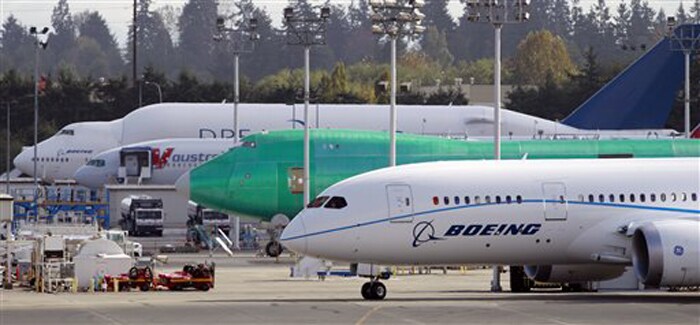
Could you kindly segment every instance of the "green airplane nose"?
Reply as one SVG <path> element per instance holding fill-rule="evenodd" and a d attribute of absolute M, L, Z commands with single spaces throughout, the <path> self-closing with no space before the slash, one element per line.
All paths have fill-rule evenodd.
<path fill-rule="evenodd" d="M 182 191 L 184 193 L 189 192 L 189 199 L 205 206 L 213 208 L 223 206 L 223 203 L 232 199 L 232 194 L 228 192 L 229 179 L 234 164 L 233 159 L 233 155 L 222 155 L 204 164 L 193 169 L 181 177 L 176 185 L 178 192 Z"/>

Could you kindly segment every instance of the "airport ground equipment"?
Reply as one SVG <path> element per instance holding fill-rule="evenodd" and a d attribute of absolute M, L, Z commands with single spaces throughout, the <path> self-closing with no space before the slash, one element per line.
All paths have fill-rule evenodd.
<path fill-rule="evenodd" d="M 124 253 L 132 257 L 137 258 L 143 256 L 143 247 L 140 243 L 131 241 L 127 239 L 128 235 L 127 231 L 121 230 L 106 230 L 101 233 L 103 237 L 116 243 L 124 250 Z"/>
<path fill-rule="evenodd" d="M 147 234 L 158 236 L 162 236 L 164 219 L 163 204 L 162 200 L 143 195 L 141 196 L 130 196 L 122 200 L 120 209 L 122 217 L 121 222 L 122 229 L 127 230 L 132 236 L 141 236 Z"/>
<path fill-rule="evenodd" d="M 99 191 L 89 190 L 82 187 L 71 185 L 42 186 L 35 206 L 34 201 L 34 191 L 19 188 L 12 191 L 13 196 L 18 199 L 14 201 L 14 217 L 17 222 L 37 220 L 43 222 L 89 223 L 96 222 L 104 227 L 109 227 L 110 220 L 109 207 L 105 195 Z"/>
<path fill-rule="evenodd" d="M 191 245 L 192 247 L 208 249 L 211 256 L 217 248 L 222 248 L 229 256 L 233 257 L 233 252 L 230 250 L 234 243 L 230 239 L 227 234 L 223 232 L 220 228 L 213 226 L 207 226 L 199 225 L 193 222 L 188 222 L 188 226 L 186 235 L 187 245 Z"/>
<path fill-rule="evenodd" d="M 192 223 L 192 225 L 201 225 L 207 228 L 215 227 L 222 230 L 227 236 L 230 236 L 231 224 L 231 219 L 228 214 L 207 208 L 192 201 L 188 201 L 188 224 L 187 222 L 188 229 Z"/>
<path fill-rule="evenodd" d="M 185 265 L 182 271 L 176 271 L 172 273 L 159 273 L 157 280 L 157 284 L 168 288 L 169 290 L 178 291 L 188 288 L 194 288 L 201 291 L 207 291 L 211 288 L 214 288 L 215 280 L 215 263 L 208 264 L 191 265 Z"/>
<path fill-rule="evenodd" d="M 55 236 L 45 235 L 39 239 L 39 243 L 36 247 L 33 264 L 34 268 L 34 282 L 35 287 L 38 292 L 52 293 L 57 292 L 69 291 L 73 286 L 75 275 L 74 263 L 69 260 L 66 247 L 66 240 L 61 236 Z"/>
<path fill-rule="evenodd" d="M 12 249 L 10 243 L 13 239 L 12 226 L 14 198 L 7 194 L 0 194 L 0 223 L 4 223 L 5 231 L 0 236 L 5 243 L 4 252 L 5 264 L 0 266 L 2 269 L 0 281 L 5 289 L 12 289 L 12 279 L 11 275 L 12 263 Z"/>
<path fill-rule="evenodd" d="M 141 291 L 150 291 L 154 286 L 154 277 L 152 269 L 148 266 L 143 267 L 137 266 L 133 266 L 128 273 L 123 273 L 115 276 L 109 275 L 105 275 L 104 280 L 107 284 L 107 291 L 114 291 L 114 286 L 117 285 L 117 291 L 126 291 L 137 288 Z"/>
<path fill-rule="evenodd" d="M 79 253 L 73 259 L 75 266 L 75 276 L 78 280 L 78 287 L 84 289 L 90 287 L 92 282 L 94 285 L 96 279 L 102 279 L 106 275 L 111 275 L 126 274 L 134 264 L 133 259 L 124 253 L 117 243 L 104 238 L 100 238 L 87 241 L 81 246 Z"/>

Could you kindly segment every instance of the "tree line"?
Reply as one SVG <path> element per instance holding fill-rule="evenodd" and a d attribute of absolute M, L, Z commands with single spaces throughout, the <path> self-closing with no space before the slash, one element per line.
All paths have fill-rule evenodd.
<path fill-rule="evenodd" d="M 235 18 L 242 11 L 250 12 L 258 21 L 257 33 L 261 36 L 252 53 L 241 57 L 242 100 L 249 102 L 293 102 L 301 98 L 303 54 L 301 48 L 288 45 L 284 28 L 273 25 L 271 14 L 250 0 L 239 0 L 219 5 L 216 0 L 188 0 L 181 9 L 170 6 L 154 8 L 152 0 L 137 0 L 137 71 L 147 83 L 135 87 L 131 77 L 133 31 L 129 32 L 127 45 L 121 49 L 102 12 L 93 11 L 71 13 L 68 0 L 58 0 L 52 12 L 48 48 L 40 53 L 40 71 L 45 81 L 40 97 L 40 138 L 48 137 L 63 125 L 77 121 L 108 120 L 121 117 L 140 105 L 159 101 L 156 84 L 160 86 L 165 101 L 216 102 L 232 99 L 233 62 L 230 42 L 217 42 L 213 40 L 217 15 Z M 530 22 L 505 27 L 503 32 L 504 82 L 523 86 L 511 94 L 507 107 L 551 119 L 561 119 L 624 67 L 655 44 L 666 33 L 666 12 L 653 10 L 646 0 L 617 0 L 615 8 L 608 5 L 613 1 L 599 0 L 586 11 L 578 0 L 532 0 Z M 422 10 L 426 17 L 427 32 L 417 39 L 402 39 L 399 48 L 399 83 L 410 83 L 412 91 L 399 94 L 399 103 L 464 104 L 469 100 L 451 85 L 458 77 L 465 83 L 489 84 L 493 77 L 493 30 L 490 25 L 467 22 L 467 9 L 455 20 L 447 10 L 448 0 L 431 0 Z M 326 2 L 332 8 L 327 30 L 328 45 L 312 49 L 312 97 L 319 102 L 353 103 L 387 103 L 389 98 L 380 85 L 389 80 L 389 53 L 387 41 L 371 34 L 370 8 L 367 0 L 354 0 L 348 5 Z M 32 139 L 33 72 L 35 44 L 29 29 L 12 15 L 3 22 L 0 32 L 0 100 L 12 106 L 12 156 Z M 687 9 L 681 3 L 674 15 L 679 22 L 700 23 L 700 0 Z M 308 0 L 290 0 L 304 15 L 315 10 Z M 679 102 L 668 125 L 677 128 L 683 123 Z M 421 93 L 420 87 L 443 84 L 435 94 Z"/>

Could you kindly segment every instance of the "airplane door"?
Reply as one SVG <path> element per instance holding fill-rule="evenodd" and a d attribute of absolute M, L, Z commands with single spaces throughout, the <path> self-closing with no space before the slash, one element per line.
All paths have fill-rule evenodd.
<path fill-rule="evenodd" d="M 545 220 L 566 220 L 568 215 L 568 203 L 566 200 L 566 188 L 564 183 L 556 182 L 551 183 L 542 183 L 543 198 L 544 214 Z"/>
<path fill-rule="evenodd" d="M 386 187 L 388 204 L 389 218 L 398 218 L 396 219 L 391 219 L 390 222 L 395 223 L 409 223 L 413 222 L 413 201 L 411 189 L 409 185 L 400 185 L 389 185 Z M 409 216 L 407 217 L 401 217 L 403 216 Z"/>
<path fill-rule="evenodd" d="M 129 176 L 139 176 L 140 174 L 140 169 L 138 157 L 137 155 L 126 155 L 124 158 L 124 165 L 126 169 L 126 175 Z"/>

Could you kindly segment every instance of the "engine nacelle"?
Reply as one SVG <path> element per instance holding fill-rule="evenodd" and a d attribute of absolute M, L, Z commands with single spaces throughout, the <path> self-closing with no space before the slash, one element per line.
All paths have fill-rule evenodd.
<path fill-rule="evenodd" d="M 533 265 L 525 266 L 525 272 L 530 279 L 539 282 L 562 283 L 571 283 L 608 280 L 616 278 L 620 276 L 624 273 L 625 269 L 624 265 L 610 265 L 584 264 L 582 265 Z"/>
<path fill-rule="evenodd" d="M 652 286 L 691 286 L 700 285 L 700 222 L 692 220 L 669 220 L 646 223 L 635 230 L 632 240 L 632 254 L 635 273 L 644 284 Z"/>

